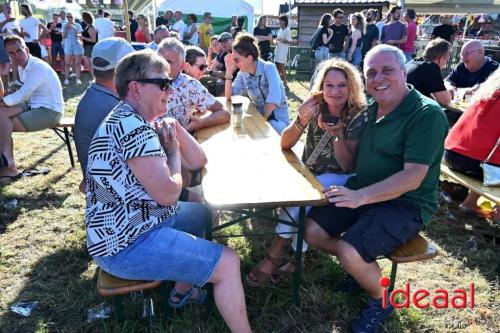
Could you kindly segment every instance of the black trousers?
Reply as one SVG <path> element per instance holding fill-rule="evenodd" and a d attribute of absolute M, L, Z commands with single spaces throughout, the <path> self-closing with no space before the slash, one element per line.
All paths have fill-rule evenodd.
<path fill-rule="evenodd" d="M 483 179 L 483 171 L 479 164 L 483 161 L 476 160 L 455 152 L 451 150 L 445 150 L 444 154 L 444 158 L 449 167 L 454 170 L 465 174 L 474 178 L 478 179 L 482 181 Z"/>
<path fill-rule="evenodd" d="M 41 53 L 41 49 L 39 44 L 38 43 L 28 42 L 26 44 L 29 49 L 30 54 L 36 57 L 41 59 L 42 58 Z"/>

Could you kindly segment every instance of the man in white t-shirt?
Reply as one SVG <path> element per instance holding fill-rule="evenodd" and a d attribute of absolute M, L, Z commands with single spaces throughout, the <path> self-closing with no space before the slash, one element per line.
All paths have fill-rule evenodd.
<path fill-rule="evenodd" d="M 7 81 L 8 75 L 12 67 L 11 65 L 9 56 L 5 50 L 3 43 L 4 37 L 14 34 L 19 34 L 21 30 L 18 22 L 15 18 L 11 16 L 11 7 L 9 3 L 5 3 L 2 7 L 2 13 L 0 13 L 0 74 L 5 83 Z M 17 69 L 14 68 L 14 77 L 17 78 Z"/>
<path fill-rule="evenodd" d="M 173 25 L 171 30 L 178 32 L 180 40 L 181 41 L 183 41 L 186 28 L 186 25 L 182 19 L 182 12 L 178 10 L 174 14 L 176 21 Z"/>
<path fill-rule="evenodd" d="M 94 26 L 98 34 L 98 39 L 99 41 L 109 37 L 113 37 L 115 32 L 115 26 L 113 22 L 109 19 L 104 17 L 103 15 L 104 13 L 102 9 L 99 9 L 97 13 L 98 17 L 95 19 Z"/>
<path fill-rule="evenodd" d="M 21 7 L 21 13 L 25 18 L 21 20 L 19 24 L 21 29 L 20 35 L 25 39 L 26 45 L 29 49 L 31 55 L 41 59 L 41 49 L 38 41 L 40 33 L 40 29 L 44 30 L 44 32 L 49 33 L 48 29 L 36 18 L 32 16 L 32 11 L 30 5 L 24 3 Z"/>
<path fill-rule="evenodd" d="M 22 174 L 16 167 L 13 154 L 12 132 L 29 132 L 41 130 L 55 126 L 62 117 L 64 109 L 64 103 L 60 81 L 56 73 L 49 64 L 29 54 L 27 46 L 21 37 L 13 35 L 5 37 L 5 48 L 11 59 L 12 65 L 18 67 L 20 78 L 24 83 L 18 91 L 3 97 L 0 101 L 0 151 L 7 162 L 7 167 L 0 169 L 0 181 L 17 178 Z"/>

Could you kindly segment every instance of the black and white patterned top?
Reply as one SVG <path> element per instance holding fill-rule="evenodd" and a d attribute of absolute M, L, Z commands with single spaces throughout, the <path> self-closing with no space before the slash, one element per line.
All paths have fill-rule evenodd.
<path fill-rule="evenodd" d="M 90 256 L 110 256 L 115 255 L 132 243 L 140 236 L 169 217 L 177 213 L 178 205 L 166 206 L 160 205 L 153 200 L 129 168 L 126 161 L 132 158 L 146 156 L 158 156 L 167 158 L 158 136 L 152 126 L 144 119 L 128 104 L 120 102 L 103 121 L 97 130 L 90 145 L 86 178 L 86 223 L 87 245 Z"/>

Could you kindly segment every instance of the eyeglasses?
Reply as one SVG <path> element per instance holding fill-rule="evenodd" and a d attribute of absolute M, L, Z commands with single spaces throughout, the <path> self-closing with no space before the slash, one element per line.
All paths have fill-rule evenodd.
<path fill-rule="evenodd" d="M 460 54 L 460 58 L 463 58 L 464 56 L 467 57 L 471 55 L 473 53 L 480 50 L 481 49 L 474 49 L 476 50 L 468 51 L 464 51 Z"/>
<path fill-rule="evenodd" d="M 337 16 L 336 19 L 342 19 L 345 17 L 343 16 Z"/>
<path fill-rule="evenodd" d="M 193 66 L 197 67 L 200 71 L 204 71 L 207 67 L 208 69 L 208 65 L 206 64 L 194 64 L 191 66 Z"/>
<path fill-rule="evenodd" d="M 142 79 L 132 80 L 141 83 L 145 83 L 154 84 L 158 86 L 162 91 L 166 91 L 172 86 L 173 80 L 169 78 L 150 78 L 146 79 Z"/>

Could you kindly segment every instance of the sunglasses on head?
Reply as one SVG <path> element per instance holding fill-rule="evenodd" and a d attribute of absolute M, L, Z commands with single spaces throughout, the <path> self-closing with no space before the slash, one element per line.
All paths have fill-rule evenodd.
<path fill-rule="evenodd" d="M 172 85 L 173 80 L 172 80 L 169 78 L 150 78 L 146 79 L 141 79 L 133 80 L 140 83 L 145 83 L 154 84 L 158 86 L 162 91 L 167 91 Z"/>

